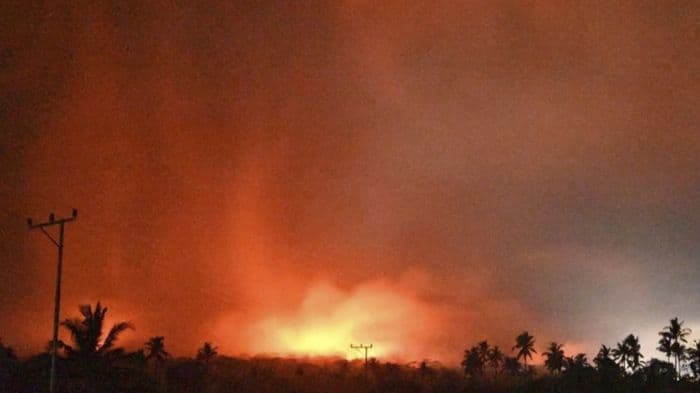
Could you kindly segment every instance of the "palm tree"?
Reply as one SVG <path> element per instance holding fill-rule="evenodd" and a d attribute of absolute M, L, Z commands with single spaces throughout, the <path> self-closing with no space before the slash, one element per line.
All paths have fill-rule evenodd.
<path fill-rule="evenodd" d="M 488 360 L 489 364 L 494 370 L 494 380 L 496 379 L 498 374 L 498 370 L 503 362 L 504 354 L 497 345 L 491 348 L 488 354 Z"/>
<path fill-rule="evenodd" d="M 628 352 L 627 360 L 629 368 L 634 372 L 641 367 L 642 363 L 641 359 L 644 357 L 641 353 L 641 346 L 638 338 L 631 334 L 626 337 L 624 341 L 624 345 L 628 348 Z"/>
<path fill-rule="evenodd" d="M 601 345 L 601 347 L 595 358 L 593 360 L 599 370 L 606 368 L 610 368 L 611 364 L 615 364 L 613 358 L 612 360 L 613 354 L 613 350 L 605 345 Z"/>
<path fill-rule="evenodd" d="M 667 358 L 667 360 L 670 364 L 670 358 L 672 354 L 672 343 L 670 338 L 667 332 L 659 332 L 659 336 L 660 334 L 662 336 L 659 341 L 659 347 L 657 347 L 657 350 L 665 354 Z"/>
<path fill-rule="evenodd" d="M 144 360 L 153 362 L 153 371 L 157 380 L 164 386 L 165 379 L 165 375 L 161 372 L 162 366 L 171 355 L 165 350 L 164 340 L 164 336 L 153 336 L 145 344 L 145 350 L 148 352 Z"/>
<path fill-rule="evenodd" d="M 686 337 L 692 333 L 691 329 L 683 327 L 684 321 L 679 321 L 677 317 L 670 320 L 670 326 L 667 326 L 666 329 L 671 336 L 673 341 L 681 341 L 687 343 Z"/>
<path fill-rule="evenodd" d="M 484 363 L 479 350 L 479 346 L 475 346 L 470 349 L 465 350 L 463 359 L 461 364 L 464 370 L 465 375 L 474 377 L 474 376 L 483 374 L 483 365 Z"/>
<path fill-rule="evenodd" d="M 487 341 L 488 340 L 480 341 L 477 345 L 477 349 L 483 363 L 486 363 L 488 360 L 488 354 L 490 350 L 490 347 Z"/>
<path fill-rule="evenodd" d="M 608 384 L 620 374 L 620 368 L 617 364 L 613 359 L 613 354 L 614 350 L 609 347 L 602 345 L 598 353 L 593 361 L 595 364 L 604 384 Z"/>
<path fill-rule="evenodd" d="M 516 337 L 516 345 L 511 350 L 519 349 L 515 359 L 523 359 L 525 371 L 527 371 L 527 361 L 528 357 L 532 360 L 532 354 L 537 352 L 534 348 L 535 341 L 533 336 L 529 335 L 528 331 L 525 331 Z"/>
<path fill-rule="evenodd" d="M 123 349 L 115 349 L 114 345 L 119 335 L 128 329 L 132 329 L 133 325 L 129 322 L 120 322 L 113 325 L 103 340 L 104 319 L 108 308 L 102 307 L 99 300 L 94 309 L 89 305 L 83 305 L 79 306 L 79 310 L 83 318 L 66 319 L 60 324 L 70 331 L 73 345 L 63 343 L 62 347 L 67 352 L 68 356 L 86 361 L 100 357 L 103 358 L 112 358 L 123 353 Z"/>
<path fill-rule="evenodd" d="M 198 361 L 201 361 L 208 365 L 211 359 L 218 355 L 217 348 L 210 343 L 209 342 L 205 342 L 202 347 L 198 350 L 197 357 L 196 357 Z"/>
<path fill-rule="evenodd" d="M 582 378 L 586 375 L 586 370 L 590 367 L 588 363 L 587 358 L 585 353 L 580 353 L 572 357 L 565 357 L 564 361 L 565 365 L 565 374 L 571 377 L 578 384 L 580 383 Z"/>
<path fill-rule="evenodd" d="M 683 344 L 687 343 L 687 337 L 691 332 L 691 330 L 683 327 L 684 321 L 679 321 L 677 317 L 670 320 L 670 325 L 665 327 L 659 334 L 662 336 L 662 340 L 666 339 L 669 343 L 669 351 L 666 356 L 673 355 L 675 368 L 677 372 L 677 377 L 680 378 L 682 364 L 685 359 L 685 351 L 686 347 Z"/>
<path fill-rule="evenodd" d="M 690 367 L 696 379 L 700 378 L 700 341 L 694 341 L 694 347 L 687 348 L 687 355 L 690 365 Z"/>
<path fill-rule="evenodd" d="M 583 369 L 589 367 L 587 356 L 585 353 L 579 353 L 573 357 L 567 358 L 570 360 L 569 365 L 570 368 L 579 369 Z"/>
<path fill-rule="evenodd" d="M 170 355 L 165 349 L 164 340 L 164 336 L 154 336 L 149 339 L 145 344 L 145 348 L 147 352 L 146 360 L 153 360 L 157 364 L 162 364 Z"/>
<path fill-rule="evenodd" d="M 548 348 L 543 354 L 546 358 L 544 363 L 547 369 L 552 373 L 560 373 L 564 365 L 564 356 L 563 345 L 559 344 L 555 342 L 551 342 Z"/>
<path fill-rule="evenodd" d="M 611 348 L 606 346 L 607 345 L 601 345 L 601 348 L 600 348 L 598 353 L 594 359 L 594 362 L 597 364 L 601 363 L 608 359 L 610 359 L 611 361 L 612 352 Z"/>
<path fill-rule="evenodd" d="M 686 352 L 687 348 L 686 346 L 677 341 L 672 344 L 671 349 L 672 353 L 674 357 L 676 373 L 678 379 L 680 379 L 683 364 L 687 359 Z"/>
<path fill-rule="evenodd" d="M 611 350 L 611 354 L 613 358 L 617 363 L 619 365 L 625 370 L 626 370 L 628 364 L 628 360 L 630 353 L 629 348 L 625 345 L 625 341 L 617 343 L 615 348 Z"/>
<path fill-rule="evenodd" d="M 143 349 L 139 349 L 135 351 L 128 354 L 127 356 L 133 363 L 138 365 L 140 368 L 144 368 L 147 364 L 146 357 L 145 353 Z"/>
<path fill-rule="evenodd" d="M 518 375 L 520 372 L 520 363 L 519 363 L 517 358 L 508 356 L 504 358 L 503 365 L 503 371 L 513 376 Z"/>

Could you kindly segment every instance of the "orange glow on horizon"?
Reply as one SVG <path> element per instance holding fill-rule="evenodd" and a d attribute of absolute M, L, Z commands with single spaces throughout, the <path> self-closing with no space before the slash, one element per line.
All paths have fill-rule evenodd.
<path fill-rule="evenodd" d="M 415 348 L 410 344 L 418 340 L 425 341 L 430 331 L 438 322 L 437 314 L 410 293 L 406 293 L 399 287 L 383 281 L 363 283 L 350 290 L 344 290 L 327 283 L 318 283 L 310 287 L 298 309 L 265 317 L 249 326 L 250 349 L 254 353 L 263 353 L 280 355 L 317 357 L 336 356 L 350 360 L 364 357 L 364 351 L 350 348 L 351 344 L 372 344 L 368 356 L 385 359 L 403 359 L 419 355 L 406 352 Z M 222 321 L 221 326 L 230 326 L 232 320 Z"/>
<path fill-rule="evenodd" d="M 275 333 L 279 342 L 281 351 L 287 352 L 291 355 L 316 356 L 340 356 L 349 360 L 361 357 L 355 350 L 350 349 L 349 345 L 353 342 L 358 342 L 358 340 L 353 340 L 353 327 L 351 322 L 336 322 L 319 320 L 309 322 L 300 326 L 290 326 L 282 327 Z M 374 353 L 373 356 L 379 356 L 379 353 Z"/>

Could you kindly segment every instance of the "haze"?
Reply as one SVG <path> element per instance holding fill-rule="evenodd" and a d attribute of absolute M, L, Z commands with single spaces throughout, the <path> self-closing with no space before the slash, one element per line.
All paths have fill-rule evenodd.
<path fill-rule="evenodd" d="M 377 357 L 416 360 L 427 358 L 456 363 L 466 346 L 484 337 L 509 349 L 516 334 L 527 328 L 541 345 L 553 339 L 592 354 L 601 343 L 613 344 L 631 332 L 641 335 L 643 350 L 651 354 L 659 331 L 673 315 L 699 330 L 700 264 L 700 100 L 700 8 L 696 2 L 587 2 L 583 4 L 448 2 L 377 4 L 360 1 L 297 5 L 260 2 L 229 4 L 138 5 L 134 2 L 29 5 L 12 0 L 0 6 L 0 168 L 0 337 L 24 354 L 44 348 L 50 337 L 56 250 L 38 233 L 26 231 L 25 219 L 80 210 L 80 218 L 67 228 L 61 317 L 77 315 L 77 304 L 102 301 L 113 320 L 132 320 L 137 328 L 119 342 L 135 348 L 152 335 L 163 335 L 174 354 L 191 354 L 205 340 L 216 342 L 222 353 L 348 354 L 350 342 L 374 342 Z"/>

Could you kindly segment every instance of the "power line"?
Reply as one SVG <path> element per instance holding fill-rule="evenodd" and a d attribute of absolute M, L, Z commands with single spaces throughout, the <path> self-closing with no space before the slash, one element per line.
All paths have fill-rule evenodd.
<path fill-rule="evenodd" d="M 54 393 L 55 389 L 56 358 L 58 339 L 58 328 L 60 307 L 61 285 L 62 266 L 64 242 L 64 225 L 69 222 L 74 221 L 77 217 L 77 209 L 73 209 L 71 217 L 56 220 L 54 213 L 50 213 L 49 217 L 49 221 L 41 223 L 34 224 L 31 218 L 27 218 L 27 223 L 30 230 L 36 229 L 40 229 L 58 249 L 58 256 L 56 282 L 53 333 L 52 347 L 51 356 L 50 383 L 50 393 Z M 59 225 L 59 233 L 58 240 L 53 237 L 45 228 L 50 226 Z"/>

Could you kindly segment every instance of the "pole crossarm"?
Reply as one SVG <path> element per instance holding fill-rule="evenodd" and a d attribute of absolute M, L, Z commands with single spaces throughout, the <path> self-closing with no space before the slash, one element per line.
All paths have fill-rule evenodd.
<path fill-rule="evenodd" d="M 54 225 L 58 225 L 69 222 L 73 221 L 77 218 L 75 217 L 72 217 L 68 218 L 64 218 L 46 222 L 34 224 L 35 223 L 29 224 L 29 228 L 32 229 L 50 226 Z"/>

